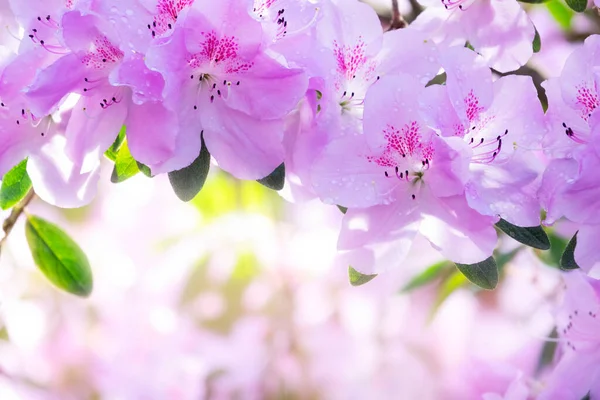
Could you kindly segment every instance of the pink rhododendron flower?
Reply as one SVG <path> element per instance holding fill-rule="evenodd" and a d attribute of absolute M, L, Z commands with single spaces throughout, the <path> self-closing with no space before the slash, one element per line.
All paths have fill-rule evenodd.
<path fill-rule="evenodd" d="M 291 139 L 296 143 L 288 158 L 294 159 L 294 168 L 290 171 L 299 175 L 304 184 L 310 187 L 310 180 L 308 171 L 326 143 L 337 137 L 362 134 L 362 120 L 365 97 L 368 90 L 375 82 L 386 75 L 403 72 L 412 74 L 424 85 L 435 75 L 439 68 L 435 55 L 435 47 L 419 33 L 410 29 L 383 33 L 378 17 L 371 7 L 353 0 L 338 0 L 330 2 L 325 2 L 321 5 L 319 19 L 315 27 L 316 44 L 313 52 L 318 51 L 319 57 L 304 61 L 308 72 L 313 78 L 308 100 L 313 108 L 314 119 L 311 124 Z M 283 51 L 286 56 L 294 50 Z M 294 60 L 294 53 L 288 57 Z M 395 50 L 402 48 L 401 54 Z"/>
<path fill-rule="evenodd" d="M 313 184 L 326 203 L 340 204 L 350 208 L 345 217 L 338 245 L 340 250 L 352 250 L 349 256 L 354 267 L 362 271 L 388 264 L 399 262 L 409 249 L 415 234 L 418 230 L 445 256 L 454 261 L 464 263 L 478 262 L 490 256 L 496 242 L 496 235 L 493 225 L 495 218 L 483 216 L 469 207 L 464 195 L 464 186 L 468 177 L 468 158 L 472 149 L 459 137 L 443 138 L 436 135 L 419 115 L 413 101 L 422 91 L 422 85 L 408 74 L 383 78 L 369 90 L 365 103 L 365 134 L 339 138 L 328 144 L 313 170 Z"/>
<path fill-rule="evenodd" d="M 219 3 L 217 7 L 214 2 L 196 1 L 188 13 L 181 27 L 176 27 L 170 37 L 157 41 L 149 50 L 145 60 L 149 66 L 163 74 L 166 82 L 164 93 L 164 107 L 175 116 L 174 124 L 169 127 L 176 139 L 176 154 L 174 158 L 156 168 L 156 172 L 163 172 L 187 166 L 196 158 L 200 150 L 200 136 L 202 131 L 208 148 L 222 168 L 242 179 L 254 179 L 266 176 L 283 161 L 283 148 L 282 144 L 283 118 L 294 109 L 306 91 L 307 80 L 302 70 L 289 68 L 277 60 L 267 55 L 261 47 L 262 25 L 247 13 L 249 2 L 241 0 L 228 0 Z"/>
<path fill-rule="evenodd" d="M 544 115 L 531 79 L 523 76 L 506 76 L 492 83 L 492 74 L 482 58 L 475 53 L 463 47 L 454 47 L 442 52 L 441 60 L 447 76 L 446 85 L 436 85 L 428 87 L 421 98 L 422 112 L 428 124 L 442 136 L 462 138 L 472 151 L 469 157 L 469 171 L 466 186 L 466 194 L 470 206 L 482 214 L 501 217 L 518 226 L 537 226 L 540 222 L 539 213 L 540 207 L 536 196 L 538 174 L 542 167 L 531 154 L 530 148 L 539 145 L 545 132 Z"/>
<path fill-rule="evenodd" d="M 597 87 L 595 70 L 600 64 L 598 53 L 600 46 L 600 36 L 594 35 L 587 38 L 583 46 L 573 52 L 567 61 L 560 77 L 550 79 L 544 83 L 549 103 L 547 115 L 548 133 L 544 140 L 545 150 L 553 159 L 546 169 L 539 195 L 541 203 L 547 211 L 546 223 L 551 224 L 563 216 L 572 221 L 581 224 L 578 235 L 578 241 L 575 251 L 575 262 L 589 272 L 600 259 L 600 253 L 595 243 L 600 227 L 598 192 L 600 183 L 597 172 L 600 165 L 598 141 L 600 130 L 600 115 L 597 110 L 600 105 L 599 94 Z"/>
<path fill-rule="evenodd" d="M 544 389 L 538 399 L 576 398 L 581 399 L 589 393 L 592 399 L 597 398 L 600 394 L 600 281 L 588 277 L 576 270 L 563 275 L 566 285 L 563 303 L 556 313 L 557 329 L 561 342 L 561 351 L 558 363 L 548 378 Z"/>
<path fill-rule="evenodd" d="M 428 0 L 423 2 L 427 7 L 411 25 L 415 28 L 426 33 L 437 43 L 442 43 L 450 45 L 463 44 L 468 41 L 478 53 L 482 55 L 491 67 L 501 72 L 516 70 L 527 62 L 533 53 L 532 43 L 535 35 L 535 28 L 529 17 L 518 2 L 513 0 L 506 1 L 498 0 Z"/>

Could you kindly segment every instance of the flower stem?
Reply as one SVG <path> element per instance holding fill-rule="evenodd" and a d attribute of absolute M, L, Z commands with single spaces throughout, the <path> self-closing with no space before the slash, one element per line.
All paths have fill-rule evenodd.
<path fill-rule="evenodd" d="M 4 237 L 0 241 L 0 249 L 4 243 L 12 230 L 18 219 L 24 211 L 26 206 L 28 205 L 35 196 L 35 192 L 31 189 L 22 201 L 12 209 L 11 213 L 8 218 L 3 221 L 2 228 L 4 232 Z"/>
<path fill-rule="evenodd" d="M 400 12 L 399 7 L 398 0 L 392 0 L 392 19 L 390 23 L 390 29 L 388 30 L 393 30 L 405 28 L 407 26 L 407 22 L 404 19 Z"/>

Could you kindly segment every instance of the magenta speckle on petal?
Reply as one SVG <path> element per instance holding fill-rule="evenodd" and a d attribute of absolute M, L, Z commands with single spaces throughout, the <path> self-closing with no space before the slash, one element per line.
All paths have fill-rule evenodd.
<path fill-rule="evenodd" d="M 82 61 L 86 66 L 98 69 L 103 69 L 108 65 L 119 62 L 124 57 L 124 53 L 117 47 L 110 42 L 106 36 L 100 36 L 94 42 L 93 49 L 86 54 L 82 59 Z"/>
<path fill-rule="evenodd" d="M 368 157 L 369 161 L 376 163 L 378 165 L 388 167 L 395 167 L 404 162 L 407 157 L 410 161 L 428 160 L 428 162 L 433 158 L 434 152 L 433 145 L 429 142 L 423 142 L 419 131 L 420 127 L 416 121 L 414 121 L 397 130 L 393 125 L 389 125 L 384 129 L 383 133 L 387 143 L 383 154 L 378 157 Z"/>
<path fill-rule="evenodd" d="M 484 108 L 479 105 L 479 101 L 477 97 L 473 92 L 472 89 L 465 98 L 464 102 L 466 109 L 466 114 L 470 123 L 478 119 L 479 115 Z"/>
<path fill-rule="evenodd" d="M 241 73 L 249 70 L 252 66 L 252 62 L 246 62 L 238 56 L 239 45 L 237 38 L 230 36 L 225 36 L 218 38 L 216 32 L 212 31 L 208 33 L 203 33 L 205 38 L 201 45 L 202 49 L 201 51 L 190 56 L 188 60 L 189 65 L 194 69 L 202 67 L 210 63 L 210 64 L 222 66 L 224 73 Z"/>
<path fill-rule="evenodd" d="M 160 0 L 157 5 L 157 13 L 152 24 L 149 28 L 152 30 L 153 36 L 157 35 L 161 35 L 173 27 L 172 26 L 176 21 L 181 11 L 187 7 L 193 4 L 194 0 Z"/>
<path fill-rule="evenodd" d="M 577 104 L 581 109 L 582 119 L 587 120 L 592 112 L 600 105 L 600 101 L 597 94 L 596 86 L 594 83 L 594 88 L 592 89 L 584 85 L 580 85 L 577 89 Z"/>

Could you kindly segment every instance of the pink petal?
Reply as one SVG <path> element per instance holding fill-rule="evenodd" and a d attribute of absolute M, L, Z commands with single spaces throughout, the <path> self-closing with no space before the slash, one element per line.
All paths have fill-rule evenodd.
<path fill-rule="evenodd" d="M 600 262 L 600 250 L 598 247 L 598 238 L 600 234 L 600 225 L 581 225 L 577 234 L 577 245 L 575 249 L 575 260 L 582 270 L 589 272 Z"/>
<path fill-rule="evenodd" d="M 239 77 L 240 85 L 231 88 L 225 103 L 230 107 L 261 119 L 274 119 L 283 117 L 296 108 L 301 98 L 305 95 L 308 84 L 308 79 L 301 69 L 293 69 L 287 68 L 264 54 L 260 54 L 253 59 L 253 66 L 249 73 Z"/>
<path fill-rule="evenodd" d="M 85 83 L 84 79 L 87 71 L 84 65 L 76 54 L 72 53 L 62 57 L 48 67 L 39 72 L 35 80 L 26 94 L 31 111 L 36 115 L 46 115 L 52 112 L 58 105 L 61 100 L 69 93 L 74 91 Z"/>
<path fill-rule="evenodd" d="M 279 120 L 269 121 L 262 121 L 251 117 L 241 112 L 227 108 L 219 105 L 209 119 L 203 119 L 204 136 L 208 149 L 221 168 L 240 179 L 258 179 L 266 176 L 284 161 L 284 151 L 282 143 L 283 121 Z"/>
<path fill-rule="evenodd" d="M 480 215 L 468 206 L 464 196 L 456 196 L 437 199 L 424 190 L 420 192 L 423 218 L 420 231 L 443 256 L 454 262 L 470 264 L 482 261 L 491 256 L 496 245 L 497 238 L 494 226 L 496 219 Z"/>
<path fill-rule="evenodd" d="M 88 163 L 86 172 L 80 172 L 81 164 L 73 163 L 67 156 L 65 152 L 65 137 L 55 136 L 53 141 L 31 156 L 28 161 L 27 171 L 32 181 L 36 194 L 46 202 L 58 207 L 71 208 L 80 207 L 91 202 L 96 193 L 99 176 L 99 158 L 92 166 Z"/>
<path fill-rule="evenodd" d="M 342 205 L 346 207 L 367 207 L 379 204 L 388 204 L 396 199 L 395 189 L 406 185 L 405 181 L 398 179 L 394 176 L 386 177 L 382 167 L 370 161 L 367 157 L 373 154 L 369 149 L 363 135 L 344 136 L 329 143 L 320 156 L 315 161 L 311 171 L 311 181 L 315 191 L 325 203 Z M 404 198 L 410 198 L 409 194 L 405 194 Z"/>
<path fill-rule="evenodd" d="M 67 141 L 66 151 L 75 163 L 81 165 L 90 154 L 97 158 L 113 143 L 125 121 L 127 113 L 129 99 L 120 96 L 115 103 L 111 100 L 115 96 L 114 87 L 106 85 L 95 89 L 91 91 L 92 95 L 81 98 L 75 106 L 68 123 L 65 134 Z M 105 98 L 110 105 L 102 107 L 101 104 Z"/>
<path fill-rule="evenodd" d="M 350 266 L 363 273 L 369 273 L 380 272 L 400 265 L 410 249 L 415 236 L 419 228 L 420 221 L 419 214 L 415 209 L 416 205 L 412 200 L 408 199 L 404 201 L 399 201 L 389 205 L 380 205 L 364 209 L 349 209 L 344 217 L 338 243 L 338 249 L 344 251 L 342 257 Z"/>
<path fill-rule="evenodd" d="M 490 0 L 492 1 L 474 1 L 460 16 L 460 21 L 466 34 L 466 37 L 477 51 L 484 57 L 490 66 L 500 72 L 506 72 L 515 70 L 526 63 L 533 54 L 532 44 L 535 34 L 533 23 L 517 1 Z"/>

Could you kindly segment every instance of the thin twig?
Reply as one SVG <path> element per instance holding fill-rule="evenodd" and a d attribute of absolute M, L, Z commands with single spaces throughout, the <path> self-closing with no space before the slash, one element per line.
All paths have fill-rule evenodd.
<path fill-rule="evenodd" d="M 390 29 L 388 30 L 393 30 L 405 28 L 407 26 L 407 22 L 404 19 L 400 12 L 399 7 L 398 0 L 392 0 L 392 19 L 390 23 Z"/>
<path fill-rule="evenodd" d="M 30 190 L 23 200 L 17 205 L 12 209 L 11 213 L 7 219 L 2 223 L 2 228 L 5 234 L 3 238 L 0 241 L 0 249 L 4 243 L 12 230 L 18 219 L 24 211 L 25 208 L 31 201 L 35 196 L 35 192 L 32 190 Z"/>

